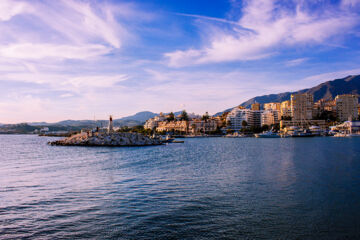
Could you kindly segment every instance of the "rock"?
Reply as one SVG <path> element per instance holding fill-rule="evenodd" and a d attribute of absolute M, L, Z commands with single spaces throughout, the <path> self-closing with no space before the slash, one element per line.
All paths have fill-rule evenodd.
<path fill-rule="evenodd" d="M 72 146 L 143 146 L 160 145 L 163 143 L 158 139 L 150 138 L 141 134 L 135 133 L 108 133 L 98 132 L 93 134 L 81 133 L 77 134 L 67 138 L 60 140 L 47 143 L 51 145 Z"/>

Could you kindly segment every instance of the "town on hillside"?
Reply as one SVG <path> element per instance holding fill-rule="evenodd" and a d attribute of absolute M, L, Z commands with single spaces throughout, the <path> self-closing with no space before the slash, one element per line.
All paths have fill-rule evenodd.
<path fill-rule="evenodd" d="M 360 130 L 359 113 L 360 109 L 357 95 L 349 94 L 338 95 L 334 100 L 326 101 L 322 99 L 314 103 L 312 94 L 306 93 L 301 94 L 292 94 L 289 100 L 281 102 L 266 103 L 262 105 L 258 103 L 252 104 L 250 110 L 240 106 L 233 108 L 230 112 L 225 112 L 220 116 L 210 116 L 206 112 L 202 117 L 198 116 L 191 116 L 184 110 L 180 115 L 176 116 L 172 113 L 166 115 L 162 114 L 146 121 L 143 129 L 162 134 L 169 133 L 181 135 L 198 136 L 227 134 L 227 136 L 238 136 L 249 135 L 269 130 L 287 135 L 306 136 L 306 131 L 308 136 L 336 134 L 339 136 L 349 134 L 358 134 Z"/>

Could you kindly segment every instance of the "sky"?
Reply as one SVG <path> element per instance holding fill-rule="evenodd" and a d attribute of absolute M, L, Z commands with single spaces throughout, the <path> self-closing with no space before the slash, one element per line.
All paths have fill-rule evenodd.
<path fill-rule="evenodd" d="M 0 123 L 36 122 L 41 121 L 54 122 L 67 119 L 106 119 L 111 113 L 117 119 L 141 111 L 166 112 L 183 110 L 202 114 L 207 111 L 212 114 L 237 105 L 255 96 L 297 90 L 314 86 L 325 81 L 360 73 L 360 0 L 286 0 L 282 1 L 270 0 L 155 0 L 151 1 L 79 0 L 0 0 Z"/>

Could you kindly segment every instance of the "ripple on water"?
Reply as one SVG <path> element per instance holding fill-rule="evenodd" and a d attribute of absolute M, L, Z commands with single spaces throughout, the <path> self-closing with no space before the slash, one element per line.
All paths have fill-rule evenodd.
<path fill-rule="evenodd" d="M 360 139 L 313 138 L 309 139 L 232 139 L 220 138 L 186 139 L 184 144 L 171 144 L 164 146 L 125 148 L 50 147 L 45 143 L 51 139 L 34 136 L 0 136 L 0 239 L 24 238 L 33 239 L 79 238 L 146 239 L 237 239 L 242 238 L 255 239 L 309 239 L 353 239 L 360 238 L 360 176 Z"/>

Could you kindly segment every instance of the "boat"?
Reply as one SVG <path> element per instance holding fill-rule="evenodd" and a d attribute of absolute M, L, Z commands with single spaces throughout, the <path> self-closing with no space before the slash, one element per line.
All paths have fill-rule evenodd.
<path fill-rule="evenodd" d="M 287 138 L 291 137 L 291 135 L 287 134 L 280 134 L 280 137 L 283 138 Z"/>
<path fill-rule="evenodd" d="M 277 133 L 270 131 L 262 133 L 258 134 L 255 134 L 255 137 L 258 138 L 280 138 L 281 136 Z"/>
<path fill-rule="evenodd" d="M 323 132 L 319 126 L 310 126 L 309 129 L 312 134 L 316 136 L 320 136 L 325 134 L 324 131 Z"/>
<path fill-rule="evenodd" d="M 333 136 L 336 137 L 360 137 L 360 134 L 356 133 L 350 133 L 346 134 L 348 133 L 338 132 L 340 133 L 337 133 Z"/>
<path fill-rule="evenodd" d="M 339 132 L 335 134 L 334 133 L 333 137 L 346 137 L 346 134 L 341 132 Z"/>
<path fill-rule="evenodd" d="M 294 137 L 315 137 L 316 135 L 308 131 L 296 131 L 294 132 L 289 136 Z"/>
<path fill-rule="evenodd" d="M 228 134 L 224 137 L 231 138 L 242 138 L 247 137 L 247 136 L 243 134 L 238 134 L 240 133 L 236 132 L 232 134 Z"/>
<path fill-rule="evenodd" d="M 165 139 L 161 139 L 161 142 L 164 143 L 171 143 L 176 139 L 174 138 L 173 138 L 168 135 L 166 135 Z"/>

